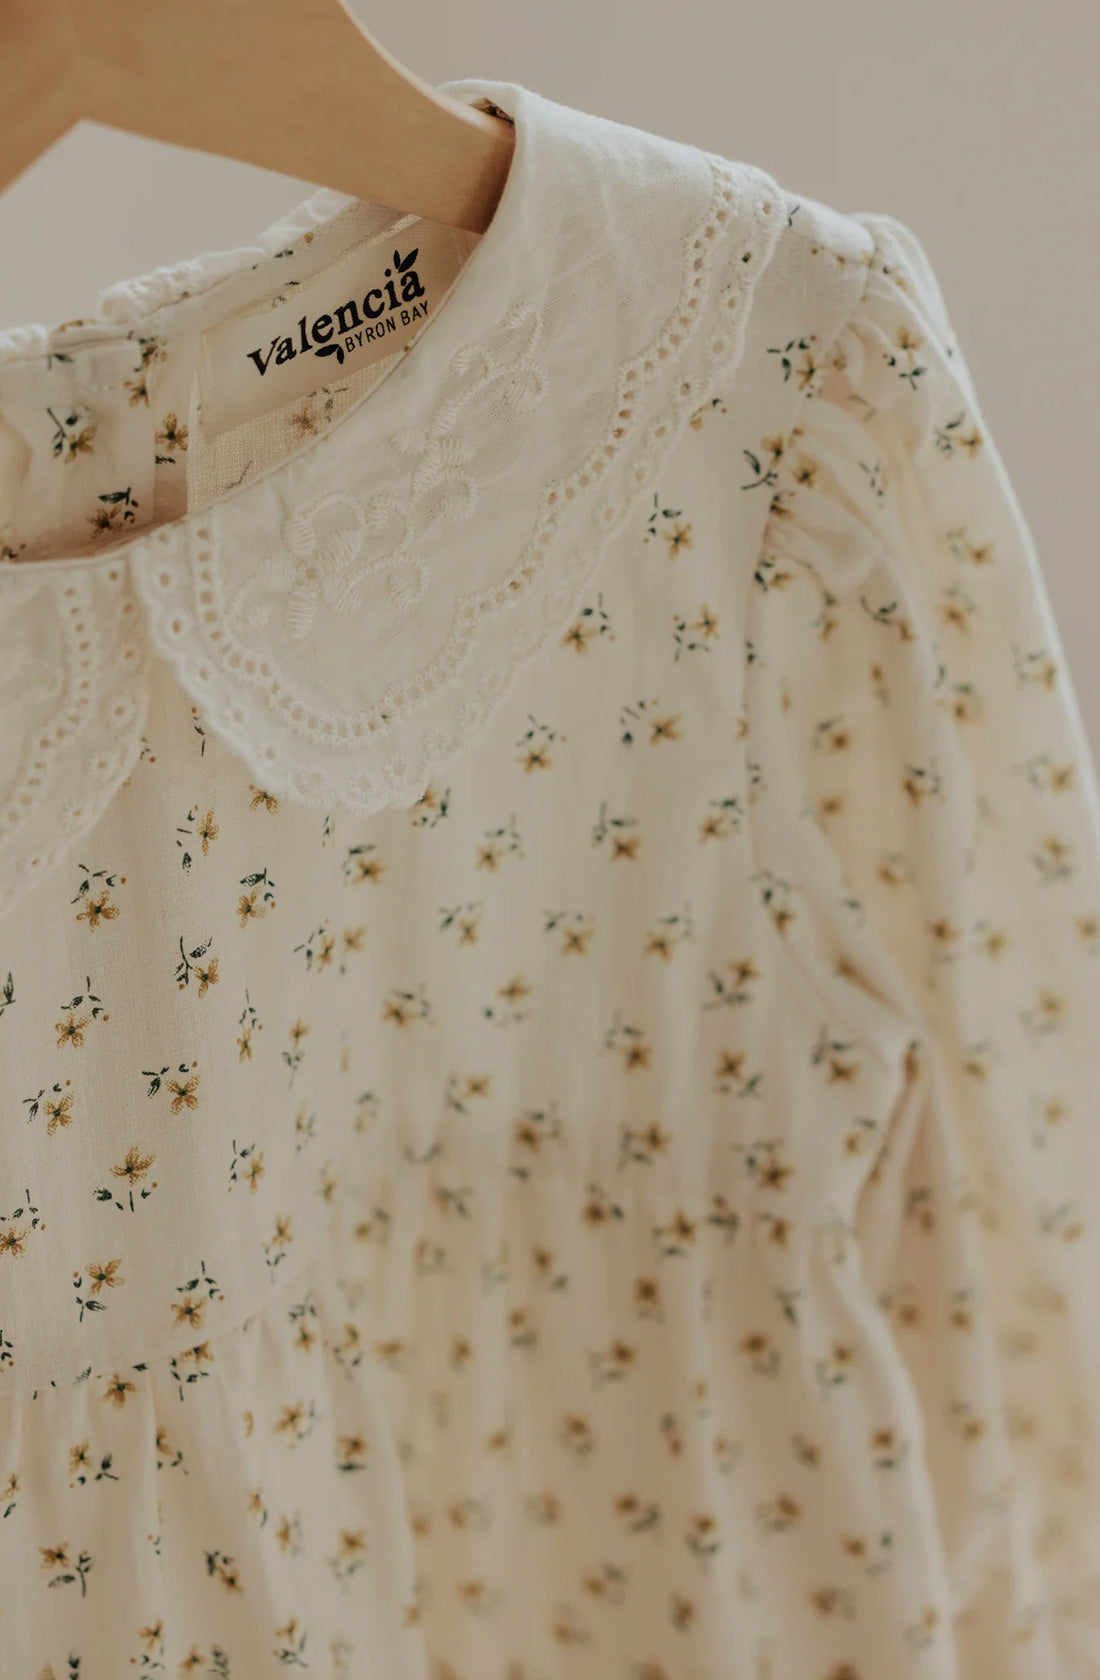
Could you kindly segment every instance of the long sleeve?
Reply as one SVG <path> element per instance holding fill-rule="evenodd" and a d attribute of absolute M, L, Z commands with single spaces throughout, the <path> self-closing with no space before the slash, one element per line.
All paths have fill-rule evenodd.
<path fill-rule="evenodd" d="M 779 935 L 819 992 L 861 985 L 913 1023 L 910 1074 L 859 1191 L 852 1218 L 864 1285 L 888 1323 L 893 1355 L 921 1421 L 925 1473 L 935 1514 L 928 1543 L 941 1548 L 954 1604 L 959 1680 L 1100 1676 L 1100 808 L 1095 773 L 1032 536 L 989 430 L 928 257 L 914 233 L 892 216 L 859 216 L 873 242 L 860 304 L 829 347 L 786 446 L 746 613 L 748 731 L 768 772 L 752 808 L 755 849 L 770 871 L 815 888 Z"/>

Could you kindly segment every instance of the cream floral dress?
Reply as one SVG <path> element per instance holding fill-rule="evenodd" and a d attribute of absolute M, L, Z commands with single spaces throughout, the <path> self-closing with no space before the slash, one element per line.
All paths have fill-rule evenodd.
<path fill-rule="evenodd" d="M 1093 767 L 1034 550 L 919 239 L 889 214 L 843 214 L 780 187 L 760 170 L 556 104 L 510 82 L 443 84 L 510 117 L 517 144 L 500 208 L 412 349 L 392 356 L 215 435 L 205 423 L 200 345 L 212 324 L 276 307 L 358 243 L 390 253 L 396 213 L 320 191 L 256 241 L 109 287 L 93 320 L 0 334 L 0 1669 L 4 1680 L 275 1680 L 1093 1680 L 1100 1675 L 1100 806 Z"/>

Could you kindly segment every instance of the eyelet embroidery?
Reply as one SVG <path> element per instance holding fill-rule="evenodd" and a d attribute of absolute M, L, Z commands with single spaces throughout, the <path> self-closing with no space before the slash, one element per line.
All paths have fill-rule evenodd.
<path fill-rule="evenodd" d="M 0 706 L 15 697 L 25 727 L 0 801 L 0 916 L 30 882 L 44 877 L 75 836 L 98 820 L 138 753 L 146 706 L 147 644 L 134 599 L 119 592 L 125 573 L 113 566 L 95 578 L 89 573 L 59 579 L 17 573 L 0 581 Z M 42 614 L 43 594 L 52 610 Z"/>
<path fill-rule="evenodd" d="M 64 685 L 44 676 L 23 695 L 38 698 L 45 755 L 39 771 L 20 769 L 0 808 L 0 910 L 28 877 L 41 878 L 60 848 L 96 819 L 135 761 L 146 707 L 148 642 L 167 659 L 209 726 L 277 793 L 321 808 L 337 805 L 362 815 L 417 802 L 430 778 L 482 735 L 522 667 L 575 612 L 605 552 L 709 389 L 737 363 L 753 291 L 786 219 L 778 188 L 763 172 L 702 152 L 711 176 L 709 202 L 683 242 L 680 290 L 658 335 L 622 363 L 602 405 L 588 401 L 597 433 L 572 471 L 516 496 L 510 554 L 478 549 L 475 524 L 490 477 L 507 480 L 507 449 L 520 469 L 528 439 L 519 421 L 558 425 L 559 387 L 547 371 L 557 344 L 544 311 L 528 298 L 512 305 L 495 328 L 454 355 L 426 419 L 390 435 L 393 462 L 384 481 L 371 483 L 334 449 L 325 458 L 341 481 L 288 508 L 286 487 L 258 482 L 256 501 L 213 507 L 197 528 L 156 531 L 108 571 L 21 579 L 84 617 L 65 643 Z M 250 560 L 248 519 L 255 529 L 279 529 L 281 546 Z M 18 596 L 4 595 L 5 619 L 17 641 Z M 499 449 L 486 465 L 486 435 Z M 63 793 L 67 820 L 57 831 Z"/>
<path fill-rule="evenodd" d="M 277 790 L 319 805 L 335 803 L 364 815 L 396 803 L 413 804 L 434 772 L 483 732 L 519 670 L 574 611 L 604 552 L 709 387 L 739 355 L 749 298 L 779 232 L 781 211 L 774 183 L 755 170 L 740 184 L 727 160 L 704 153 L 711 172 L 711 200 L 684 244 L 681 289 L 660 334 L 619 369 L 601 434 L 569 477 L 546 483 L 533 502 L 533 528 L 509 571 L 440 602 L 433 592 L 449 563 L 448 533 L 466 530 L 479 509 L 480 416 L 489 415 L 500 437 L 503 408 L 518 417 L 536 414 L 548 395 L 545 314 L 529 299 L 514 304 L 493 332 L 454 355 L 435 405 L 421 425 L 402 429 L 389 438 L 398 463 L 382 488 L 359 497 L 345 488 L 324 490 L 281 519 L 282 548 L 240 575 L 237 545 L 220 509 L 211 510 L 208 537 L 188 560 L 161 560 L 152 571 L 156 587 L 145 589 L 154 637 L 230 744 Z M 325 663 L 356 672 L 339 693 L 326 680 Z M 740 237 L 724 249 L 737 190 Z M 410 649 L 427 657 L 413 670 L 399 668 Z M 415 615 L 422 603 L 433 616 L 422 636 Z M 312 635 L 324 653 L 311 661 L 304 653 Z M 721 334 L 705 331 L 721 317 Z"/>

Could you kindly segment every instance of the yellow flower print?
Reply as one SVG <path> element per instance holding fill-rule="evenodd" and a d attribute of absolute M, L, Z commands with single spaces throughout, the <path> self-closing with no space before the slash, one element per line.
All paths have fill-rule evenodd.
<path fill-rule="evenodd" d="M 802 1516 L 802 1508 L 793 1497 L 783 1491 L 772 1500 L 758 1505 L 756 1509 L 757 1522 L 765 1529 L 775 1531 L 782 1531 L 792 1527 Z"/>
<path fill-rule="evenodd" d="M 614 1338 L 607 1349 L 589 1351 L 589 1363 L 594 1387 L 599 1388 L 605 1382 L 623 1380 L 637 1360 L 638 1349 L 620 1338 Z"/>
<path fill-rule="evenodd" d="M 75 1475 L 79 1472 L 89 1470 L 92 1465 L 92 1461 L 89 1442 L 86 1440 L 71 1447 L 69 1451 L 69 1472 L 71 1476 Z"/>
<path fill-rule="evenodd" d="M 907 1447 L 906 1443 L 898 1441 L 896 1431 L 892 1426 L 874 1428 L 870 1436 L 870 1446 L 873 1462 L 877 1468 L 893 1468 L 900 1464 L 906 1455 Z"/>
<path fill-rule="evenodd" d="M 317 1331 L 311 1327 L 305 1316 L 298 1319 L 297 1326 L 293 1339 L 293 1346 L 308 1352 L 316 1343 L 318 1338 Z"/>
<path fill-rule="evenodd" d="M 979 427 L 973 424 L 968 432 L 959 432 L 958 428 L 963 424 L 965 417 L 965 410 L 941 426 L 933 427 L 936 446 L 944 455 L 950 457 L 956 448 L 962 450 L 972 459 L 981 452 L 984 440 Z"/>
<path fill-rule="evenodd" d="M 337 1579 L 343 1582 L 365 1563 L 365 1555 L 367 1548 L 364 1530 L 345 1530 L 340 1530 L 338 1548 L 335 1555 L 325 1560 L 333 1570 Z"/>
<path fill-rule="evenodd" d="M 313 400 L 315 393 L 306 399 L 302 406 L 287 417 L 287 423 L 304 436 L 316 435 L 319 428 L 319 421 L 313 410 Z"/>
<path fill-rule="evenodd" d="M 279 801 L 277 797 L 250 783 L 249 790 L 253 797 L 250 802 L 249 809 L 254 811 L 262 804 L 266 810 L 273 812 L 279 809 Z"/>
<path fill-rule="evenodd" d="M 67 1044 L 71 1044 L 74 1048 L 81 1048 L 84 1044 L 84 1028 L 89 1024 L 91 1017 L 86 1015 L 77 1019 L 71 1010 L 65 1021 L 55 1023 L 55 1030 L 58 1034 L 57 1044 L 59 1049 Z"/>
<path fill-rule="evenodd" d="M 773 1154 L 769 1154 L 767 1161 L 760 1166 L 756 1174 L 756 1181 L 762 1188 L 778 1190 L 784 1189 L 788 1178 L 794 1175 L 795 1169 L 777 1160 Z"/>
<path fill-rule="evenodd" d="M 416 994 L 396 990 L 391 997 L 384 1000 L 381 1017 L 384 1021 L 391 1020 L 402 1026 L 414 1019 L 430 1019 L 431 1007 L 424 993 L 423 982 L 419 988 L 419 1004 L 416 1000 Z"/>
<path fill-rule="evenodd" d="M 85 1270 L 91 1281 L 88 1286 L 91 1293 L 96 1294 L 104 1287 L 112 1288 L 120 1286 L 125 1281 L 123 1277 L 116 1275 L 121 1264 L 121 1257 L 105 1263 L 89 1263 Z"/>
<path fill-rule="evenodd" d="M 195 1302 L 188 1293 L 180 1303 L 171 1302 L 171 1308 L 177 1324 L 187 1323 L 191 1328 L 197 1329 L 202 1327 L 205 1302 Z"/>
<path fill-rule="evenodd" d="M 93 527 L 93 536 L 99 536 L 107 532 L 119 529 L 135 520 L 139 501 L 133 496 L 131 487 L 125 489 L 102 493 L 97 498 L 100 505 L 94 514 L 88 517 L 87 522 Z"/>
<path fill-rule="evenodd" d="M 671 531 L 666 530 L 662 533 L 668 546 L 669 558 L 675 558 L 681 550 L 692 547 L 692 527 L 691 523 L 682 524 L 678 522 L 673 526 Z"/>
<path fill-rule="evenodd" d="M 650 741 L 654 744 L 661 740 L 675 741 L 681 739 L 679 728 L 681 714 L 677 713 L 661 718 L 657 718 L 652 721 Z"/>
<path fill-rule="evenodd" d="M 693 1601 L 681 1593 L 675 1592 L 670 1596 L 669 1611 L 670 1620 L 676 1632 L 689 1632 L 697 1618 L 697 1607 Z M 658 1676 L 654 1676 L 654 1680 L 658 1680 Z"/>
<path fill-rule="evenodd" d="M 612 1201 L 598 1185 L 591 1185 L 582 1209 L 582 1218 L 585 1224 L 594 1227 L 606 1224 L 611 1218 L 620 1219 L 624 1218 L 623 1209 Z M 539 1260 L 540 1251 L 536 1251 L 536 1260 Z"/>
<path fill-rule="evenodd" d="M 348 849 L 348 857 L 344 858 L 344 880 L 357 887 L 364 880 L 380 880 L 386 869 L 380 857 L 368 857 L 368 853 L 376 849 L 371 845 L 357 845 Z"/>
<path fill-rule="evenodd" d="M 578 619 L 562 637 L 562 645 L 572 645 L 576 651 L 580 652 L 584 651 L 590 641 L 599 633 L 596 625 L 585 625 Z"/>
<path fill-rule="evenodd" d="M 232 1557 L 218 1551 L 205 1552 L 206 1565 L 209 1575 L 221 1581 L 230 1592 L 244 1592 L 239 1581 L 237 1567 Z"/>
<path fill-rule="evenodd" d="M 72 1094 L 61 1094 L 61 1087 L 55 1084 L 54 1091 L 58 1093 L 55 1101 L 47 1097 L 42 1105 L 42 1110 L 47 1119 L 47 1135 L 52 1135 L 59 1126 L 68 1128 L 73 1118 L 71 1111 L 73 1099 Z M 70 1082 L 66 1080 L 64 1085 L 68 1086 Z"/>
<path fill-rule="evenodd" d="M 291 1434 L 296 1442 L 305 1438 L 312 1428 L 316 1418 L 316 1405 L 312 1400 L 307 1407 L 301 1402 L 283 1406 L 279 1417 L 272 1427 L 274 1432 Z"/>
<path fill-rule="evenodd" d="M 559 1521 L 562 1514 L 562 1505 L 560 1499 L 551 1491 L 546 1490 L 532 1494 L 524 1499 L 524 1506 L 534 1522 L 541 1526 L 549 1526 Z"/>
<path fill-rule="evenodd" d="M 338 1436 L 337 1468 L 342 1471 L 351 1471 L 365 1468 L 369 1445 L 361 1434 L 357 1433 L 349 1436 Z"/>
<path fill-rule="evenodd" d="M 170 411 L 165 417 L 162 428 L 155 434 L 157 444 L 169 451 L 176 449 L 186 452 L 188 445 L 188 426 L 180 424 L 176 414 Z"/>
<path fill-rule="evenodd" d="M 560 1443 L 577 1457 L 588 1457 L 595 1448 L 595 1440 L 591 1426 L 585 1417 L 575 1414 L 568 1414 L 563 1418 L 558 1435 Z"/>
<path fill-rule="evenodd" d="M 104 921 L 116 919 L 119 915 L 119 908 L 110 902 L 109 892 L 104 891 L 97 900 L 89 898 L 83 911 L 79 912 L 76 921 L 87 921 L 90 929 L 94 930 Z"/>
<path fill-rule="evenodd" d="M 197 1091 L 202 1076 L 192 1073 L 183 1085 L 177 1080 L 168 1081 L 168 1090 L 174 1094 L 170 1107 L 172 1113 L 178 1113 L 185 1106 L 189 1109 L 196 1109 L 199 1105 Z M 202 992 L 200 987 L 200 997 Z"/>
<path fill-rule="evenodd" d="M 460 1580 L 457 1584 L 457 1593 L 466 1608 L 477 1614 L 484 1616 L 496 1609 L 504 1602 L 504 1594 L 499 1591 L 494 1591 L 483 1578 L 478 1577 Z"/>
<path fill-rule="evenodd" d="M 10 1253 L 14 1256 L 21 1256 L 24 1251 L 27 1232 L 21 1228 L 14 1227 L 4 1231 L 0 1231 L 0 1257 L 5 1253 Z"/>
<path fill-rule="evenodd" d="M 683 652 L 710 651 L 706 644 L 718 636 L 718 618 L 704 602 L 697 618 L 690 623 L 685 616 L 675 616 L 673 626 L 673 639 L 676 649 L 673 662 L 678 662 Z"/>
<path fill-rule="evenodd" d="M 773 1245 L 784 1248 L 788 1248 L 788 1241 L 793 1227 L 790 1221 L 767 1212 L 763 1212 L 760 1216 L 761 1222 L 768 1230 L 768 1241 Z"/>
<path fill-rule="evenodd" d="M 294 1240 L 291 1230 L 292 1215 L 276 1215 L 273 1235 L 269 1240 L 261 1245 L 268 1268 L 272 1269 L 287 1258 L 288 1247 Z"/>
<path fill-rule="evenodd" d="M 204 966 L 199 962 L 211 948 L 212 938 L 189 951 L 185 950 L 182 935 L 178 941 L 181 959 L 176 968 L 175 973 L 178 989 L 182 990 L 190 984 L 192 972 L 199 978 L 198 994 L 200 998 L 204 996 L 211 985 L 216 984 L 218 980 L 218 958 L 210 958 Z"/>
<path fill-rule="evenodd" d="M 660 1431 L 665 1439 L 665 1445 L 668 1449 L 668 1458 L 684 1458 L 684 1431 L 680 1426 L 680 1421 L 674 1411 L 667 1411 L 660 1422 Z"/>
<path fill-rule="evenodd" d="M 134 1193 L 135 1185 L 145 1178 L 155 1158 L 151 1156 L 143 1156 L 137 1146 L 130 1146 L 122 1164 L 110 1167 L 112 1176 L 128 1180 L 128 1198 L 130 1211 L 135 1212 Z M 115 1199 L 109 1186 L 96 1190 L 96 1198 L 101 1201 L 113 1201 L 115 1206 L 122 1210 L 123 1204 Z M 154 1180 L 151 1185 L 140 1189 L 140 1200 L 146 1200 L 158 1184 Z"/>
<path fill-rule="evenodd" d="M 1031 1030 L 1038 1033 L 1047 1033 L 1058 1029 L 1063 1023 L 1066 1011 L 1066 999 L 1042 985 L 1037 991 L 1035 1004 L 1020 1011 L 1020 1017 Z"/>
<path fill-rule="evenodd" d="M 345 959 L 349 953 L 362 951 L 366 930 L 365 925 L 359 925 L 355 927 L 342 930 L 341 937 L 343 955 Z M 340 971 L 343 972 L 343 964 Z"/>
<path fill-rule="evenodd" d="M 69 414 L 64 421 L 60 420 L 51 408 L 47 407 L 47 412 L 54 423 L 53 454 L 69 463 L 83 453 L 94 453 L 93 442 L 97 428 L 95 423 L 81 425 L 79 411 L 75 410 Z"/>
<path fill-rule="evenodd" d="M 115 1373 L 102 1397 L 102 1401 L 112 1403 L 116 1408 L 121 1408 L 125 1405 L 127 1393 L 136 1392 L 135 1385 Z"/>
<path fill-rule="evenodd" d="M 663 1312 L 659 1281 L 653 1277 L 640 1277 L 635 1280 L 633 1300 L 635 1306 L 640 1316 L 661 1316 Z"/>
<path fill-rule="evenodd" d="M 589 943 L 593 935 L 594 930 L 591 925 L 587 926 L 581 926 L 568 927 L 563 930 L 561 949 L 563 955 L 570 955 L 574 954 L 587 955 Z"/>
<path fill-rule="evenodd" d="M 111 1170 L 113 1175 L 119 1177 L 126 1177 L 131 1185 L 145 1176 L 154 1159 L 152 1156 L 142 1157 L 136 1145 L 127 1151 L 123 1166 L 114 1166 Z"/>
<path fill-rule="evenodd" d="M 145 368 L 165 360 L 167 356 L 167 351 L 159 340 L 154 336 L 139 338 L 141 349 L 141 367 Z"/>
<path fill-rule="evenodd" d="M 688 1253 L 695 1242 L 698 1226 L 682 1209 L 677 1209 L 672 1219 L 665 1225 L 658 1224 L 654 1229 L 654 1236 L 663 1254 L 671 1256 Z"/>
<path fill-rule="evenodd" d="M 152 1653 L 158 1645 L 162 1644 L 164 1636 L 162 1621 L 158 1619 L 153 1625 L 139 1628 L 138 1633 L 139 1640 L 145 1644 L 147 1652 Z"/>
<path fill-rule="evenodd" d="M 196 831 L 200 837 L 203 856 L 208 855 L 210 845 L 219 832 L 219 825 L 214 821 L 214 811 L 208 811 Z"/>
<path fill-rule="evenodd" d="M 285 1664 L 295 1663 L 299 1667 L 306 1667 L 303 1656 L 308 1630 L 304 1629 L 299 1633 L 297 1616 L 291 1616 L 285 1625 L 275 1630 L 275 1638 L 279 1643 L 274 1653 L 279 1661 Z"/>
<path fill-rule="evenodd" d="M 300 1401 L 294 1406 L 283 1406 L 282 1413 L 272 1426 L 277 1433 L 287 1430 L 296 1430 L 301 1422 L 303 1409 Z"/>
<path fill-rule="evenodd" d="M 778 1349 L 774 1347 L 767 1333 L 762 1331 L 752 1331 L 742 1337 L 738 1345 L 740 1351 L 748 1357 L 752 1369 L 759 1374 L 772 1375 L 778 1370 L 781 1356 Z"/>
<path fill-rule="evenodd" d="M 280 1549 L 287 1552 L 291 1555 L 296 1555 L 302 1550 L 302 1528 L 300 1516 L 296 1512 L 293 1517 L 285 1515 L 275 1531 L 275 1537 Z"/>
<path fill-rule="evenodd" d="M 604 1602 L 622 1603 L 625 1593 L 625 1574 L 613 1565 L 605 1564 L 600 1572 L 587 1575 L 583 1578 L 582 1587 L 590 1596 Z M 643 1666 L 638 1675 L 644 1676 L 647 1664 Z"/>
<path fill-rule="evenodd" d="M 658 1528 L 661 1520 L 660 1507 L 652 1500 L 643 1501 L 636 1492 L 629 1492 L 616 1497 L 613 1502 L 614 1513 L 623 1521 L 632 1532 L 641 1532 Z M 555 1520 L 561 1512 L 555 1499 Z"/>
<path fill-rule="evenodd" d="M 704 1562 L 719 1551 L 722 1543 L 717 1533 L 717 1521 L 711 1513 L 699 1513 L 691 1515 L 685 1537 L 686 1543 L 694 1555 Z"/>

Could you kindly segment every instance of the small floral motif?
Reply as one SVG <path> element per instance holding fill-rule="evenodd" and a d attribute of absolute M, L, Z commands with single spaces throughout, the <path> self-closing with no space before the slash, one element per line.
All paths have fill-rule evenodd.
<path fill-rule="evenodd" d="M 47 412 L 54 424 L 53 445 L 54 456 L 70 463 L 80 455 L 94 453 L 94 443 L 97 427 L 87 412 L 76 408 L 61 419 L 47 406 Z"/>
<path fill-rule="evenodd" d="M 96 498 L 100 506 L 87 520 L 93 528 L 93 538 L 121 529 L 135 521 L 139 504 L 130 487 L 99 494 Z"/>
<path fill-rule="evenodd" d="M 201 1075 L 195 1071 L 198 1066 L 197 1061 L 179 1063 L 174 1070 L 168 1065 L 158 1070 L 142 1070 L 142 1077 L 149 1080 L 148 1097 L 155 1097 L 163 1088 L 171 1094 L 172 1100 L 169 1106 L 172 1114 L 179 1114 L 183 1109 L 194 1110 L 199 1107 L 198 1089 L 201 1082 Z M 167 1077 L 175 1072 L 176 1077 Z"/>
<path fill-rule="evenodd" d="M 174 464 L 175 452 L 186 452 L 188 445 L 188 426 L 180 423 L 175 412 L 170 411 L 166 415 L 161 427 L 155 434 L 155 441 L 164 453 L 158 453 L 155 458 L 157 464 Z"/>
<path fill-rule="evenodd" d="M 75 1557 L 71 1557 L 68 1542 L 64 1542 L 54 1547 L 39 1547 L 42 1568 L 52 1573 L 47 1585 L 51 1587 L 72 1583 L 79 1580 L 81 1596 L 86 1596 L 88 1575 L 93 1566 L 93 1557 L 84 1550 L 79 1551 Z"/>
<path fill-rule="evenodd" d="M 105 1311 L 108 1303 L 98 1298 L 104 1289 L 115 1289 L 125 1284 L 126 1280 L 118 1271 L 122 1263 L 121 1257 L 106 1261 L 90 1261 L 81 1272 L 74 1273 L 72 1282 L 79 1311 L 79 1322 L 83 1322 L 85 1313 Z"/>
<path fill-rule="evenodd" d="M 157 1187 L 157 1180 L 147 1185 L 142 1183 L 154 1161 L 155 1156 L 143 1156 L 137 1146 L 130 1146 L 122 1163 L 111 1167 L 112 1176 L 127 1180 L 126 1194 L 130 1213 L 135 1212 L 134 1193 L 135 1186 L 139 1186 L 139 1200 L 146 1200 Z M 127 1204 L 116 1199 L 110 1187 L 101 1187 L 94 1192 L 96 1199 L 102 1202 L 112 1202 L 115 1207 L 124 1211 Z"/>

